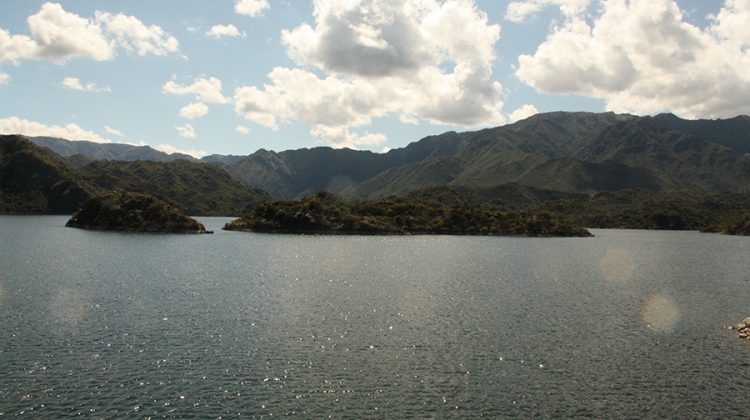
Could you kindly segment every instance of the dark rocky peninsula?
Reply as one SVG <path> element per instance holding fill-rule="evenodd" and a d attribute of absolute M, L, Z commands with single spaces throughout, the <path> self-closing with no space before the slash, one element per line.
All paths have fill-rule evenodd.
<path fill-rule="evenodd" d="M 202 224 L 180 212 L 176 209 L 150 196 L 142 194 L 125 192 L 111 192 L 96 196 L 87 201 L 80 210 L 73 215 L 65 226 L 71 227 L 95 230 L 157 233 L 209 233 Z"/>
<path fill-rule="evenodd" d="M 586 229 L 568 223 L 551 213 L 515 213 L 482 206 L 442 205 L 436 202 L 399 198 L 391 198 L 367 201 L 345 200 L 334 193 L 321 192 L 297 201 L 274 201 L 260 204 L 249 214 L 225 225 L 226 230 L 278 233 L 327 234 L 357 234 L 366 235 L 389 234 L 395 235 L 416 234 L 481 235 L 510 236 L 560 237 L 592 236 Z"/>
<path fill-rule="evenodd" d="M 747 214 L 742 218 L 732 223 L 729 223 L 722 233 L 730 235 L 739 235 L 750 236 L 750 214 Z"/>

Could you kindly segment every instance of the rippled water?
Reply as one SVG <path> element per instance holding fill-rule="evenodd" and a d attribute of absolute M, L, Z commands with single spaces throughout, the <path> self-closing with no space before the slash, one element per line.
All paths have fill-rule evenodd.
<path fill-rule="evenodd" d="M 65 217 L 3 216 L 0 225 L 0 414 L 32 417 L 91 416 L 267 416 L 274 415 L 372 417 L 588 416 L 593 417 L 746 417 L 750 383 L 750 346 L 724 327 L 750 315 L 750 239 L 684 232 L 594 231 L 596 238 L 546 239 L 465 237 L 334 237 L 259 235 L 218 230 L 227 219 L 201 219 L 217 234 L 192 236 L 101 233 L 64 228 Z"/>

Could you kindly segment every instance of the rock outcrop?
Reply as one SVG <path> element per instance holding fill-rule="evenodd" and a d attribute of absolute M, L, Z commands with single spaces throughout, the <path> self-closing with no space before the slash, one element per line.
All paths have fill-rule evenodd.
<path fill-rule="evenodd" d="M 729 328 L 738 331 L 738 337 L 744 339 L 750 340 L 750 317 L 747 317 L 742 321 L 738 324 L 734 326 L 730 326 Z"/>

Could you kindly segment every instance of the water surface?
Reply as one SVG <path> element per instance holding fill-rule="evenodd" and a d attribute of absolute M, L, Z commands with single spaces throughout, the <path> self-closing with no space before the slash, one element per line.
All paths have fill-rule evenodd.
<path fill-rule="evenodd" d="M 157 235 L 96 232 L 64 228 L 66 217 L 2 216 L 0 224 L 0 412 L 6 416 L 57 417 L 80 414 L 97 418 L 128 415 L 193 417 L 294 415 L 306 417 L 534 417 L 538 416 L 641 417 L 745 417 L 750 386 L 750 344 L 738 339 L 724 327 L 749 315 L 750 239 L 684 232 L 594 230 L 595 238 L 547 239 L 439 236 L 389 237 L 261 235 L 219 230 L 228 219 L 201 218 L 214 235 Z"/>

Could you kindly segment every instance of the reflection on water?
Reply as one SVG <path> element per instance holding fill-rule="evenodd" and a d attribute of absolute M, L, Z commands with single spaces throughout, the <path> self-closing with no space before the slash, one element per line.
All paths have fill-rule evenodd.
<path fill-rule="evenodd" d="M 595 238 L 553 239 L 453 237 L 358 237 L 255 235 L 219 230 L 225 219 L 202 220 L 217 234 L 195 236 L 125 235 L 64 229 L 65 217 L 0 218 L 0 378 L 0 413 L 36 417 L 90 416 L 193 417 L 294 415 L 304 417 L 612 417 L 731 417 L 746 416 L 744 391 L 750 386 L 750 346 L 720 327 L 747 316 L 746 298 L 740 292 L 749 282 L 748 238 L 664 232 L 597 231 Z"/>

